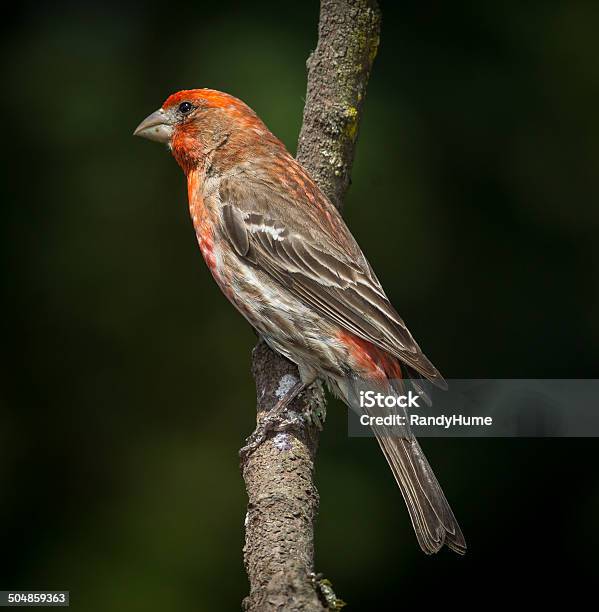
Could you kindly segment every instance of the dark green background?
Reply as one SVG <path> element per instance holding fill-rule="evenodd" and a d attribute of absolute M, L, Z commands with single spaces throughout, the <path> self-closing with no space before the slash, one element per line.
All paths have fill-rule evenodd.
<path fill-rule="evenodd" d="M 306 57 L 316 43 L 317 2 L 190 3 L 27 5 L 5 21 L 2 43 L 2 128 L 5 178 L 2 182 L 3 365 L 0 392 L 1 588 L 69 589 L 74 610 L 208 611 L 237 609 L 247 589 L 241 557 L 245 497 L 236 452 L 254 425 L 254 397 L 249 362 L 254 333 L 217 290 L 201 258 L 188 216 L 184 178 L 165 148 L 130 136 L 136 124 L 179 88 L 209 86 L 240 96 L 294 151 L 303 108 Z M 599 112 L 599 5 L 591 2 L 385 2 L 382 40 L 367 99 L 345 216 L 390 296 L 423 348 L 446 377 L 595 377 L 599 326 Z M 419 551 L 401 496 L 372 439 L 347 439 L 345 408 L 331 401 L 316 473 L 322 505 L 317 527 L 317 566 L 355 610 L 495 602 L 570 590 L 594 569 L 599 501 L 596 440 L 423 440 L 424 446 L 466 535 L 470 550 L 463 560 L 446 551 L 430 559 Z"/>

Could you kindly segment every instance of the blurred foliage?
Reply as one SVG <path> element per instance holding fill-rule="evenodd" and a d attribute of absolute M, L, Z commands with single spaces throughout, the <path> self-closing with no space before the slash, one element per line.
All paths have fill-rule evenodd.
<path fill-rule="evenodd" d="M 4 363 L 0 396 L 0 467 L 2 543 L 1 588 L 71 589 L 72 608 L 87 611 L 236 610 L 247 589 L 241 555 L 245 498 L 236 453 L 256 418 L 249 362 L 255 335 L 218 292 L 199 255 L 188 214 L 183 176 L 166 150 L 130 136 L 135 125 L 176 89 L 205 86 L 226 90 L 247 101 L 293 151 L 299 129 L 305 88 L 305 60 L 316 41 L 318 3 L 217 3 L 65 3 L 17 5 L 3 24 L 2 48 L 4 160 L 0 246 L 2 254 Z M 447 377 L 596 377 L 599 293 L 599 138 L 598 3 L 589 2 L 513 2 L 383 3 L 384 23 L 380 50 L 368 94 L 346 217 L 388 292 L 426 352 Z M 331 578 L 349 610 L 385 609 L 391 605 L 443 604 L 449 598 L 476 603 L 476 586 L 510 600 L 517 593 L 539 596 L 533 573 L 564 588 L 591 571 L 599 497 L 595 440 L 424 440 L 424 446 L 465 532 L 471 550 L 463 560 L 447 552 L 430 559 L 420 553 L 399 493 L 373 441 L 347 438 L 344 409 L 332 401 L 318 464 L 321 509 L 317 532 L 317 568 Z"/>

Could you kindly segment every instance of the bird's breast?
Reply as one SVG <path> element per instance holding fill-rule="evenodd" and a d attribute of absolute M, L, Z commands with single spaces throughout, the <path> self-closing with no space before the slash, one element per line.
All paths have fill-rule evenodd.
<path fill-rule="evenodd" d="M 203 194 L 203 177 L 197 172 L 191 172 L 188 177 L 188 189 L 189 209 L 200 250 L 208 267 L 218 283 L 221 280 L 217 253 L 215 248 L 214 231 L 217 215 L 216 207 L 210 204 L 210 198 L 206 199 Z"/>

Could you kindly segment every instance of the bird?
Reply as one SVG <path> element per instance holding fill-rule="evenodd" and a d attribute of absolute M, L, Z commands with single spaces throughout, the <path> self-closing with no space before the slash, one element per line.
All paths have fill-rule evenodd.
<path fill-rule="evenodd" d="M 421 350 L 387 296 L 373 270 L 335 206 L 308 173 L 250 107 L 233 95 L 207 88 L 179 91 L 169 96 L 161 107 L 141 122 L 133 135 L 166 144 L 186 176 L 189 210 L 201 254 L 221 291 L 271 348 L 297 365 L 300 379 L 274 407 L 272 418 L 277 419 L 291 400 L 316 381 L 322 381 L 349 406 L 354 408 L 359 390 L 369 388 L 397 395 L 407 378 L 426 380 L 443 388 L 446 381 Z M 418 441 L 406 425 L 394 436 L 380 426 L 372 428 L 405 500 L 420 548 L 429 555 L 445 546 L 462 555 L 467 550 L 464 536 Z"/>

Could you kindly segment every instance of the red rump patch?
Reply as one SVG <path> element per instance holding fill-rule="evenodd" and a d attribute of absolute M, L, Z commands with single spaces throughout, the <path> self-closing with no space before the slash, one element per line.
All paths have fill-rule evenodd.
<path fill-rule="evenodd" d="M 357 371 L 362 371 L 365 377 L 378 380 L 403 379 L 401 367 L 399 360 L 370 342 L 344 330 L 339 332 L 337 335 L 338 340 L 346 347 L 350 356 L 355 362 Z"/>

